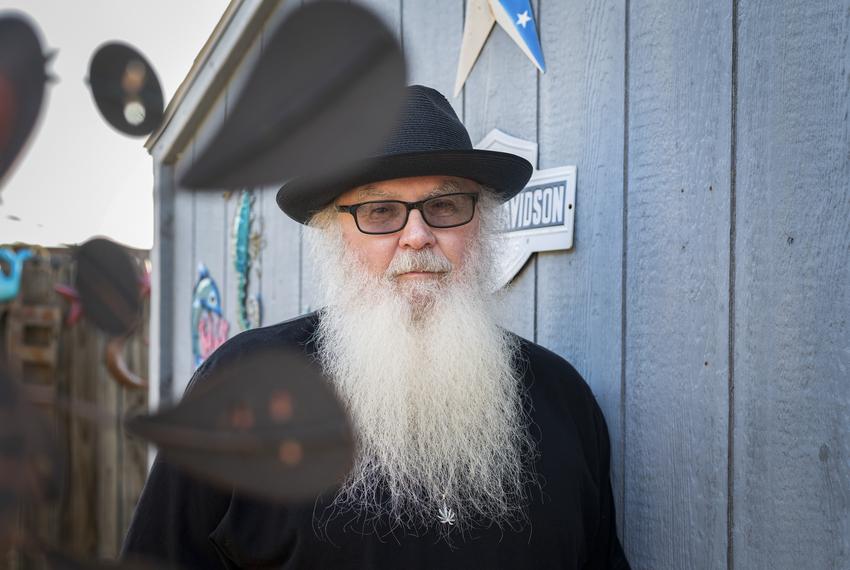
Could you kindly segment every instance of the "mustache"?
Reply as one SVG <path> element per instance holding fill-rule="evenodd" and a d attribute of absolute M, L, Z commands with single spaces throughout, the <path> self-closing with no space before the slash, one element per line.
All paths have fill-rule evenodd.
<path fill-rule="evenodd" d="M 391 262 L 385 273 L 386 277 L 393 278 L 405 273 L 412 272 L 424 272 L 447 273 L 453 269 L 452 263 L 444 256 L 431 249 L 422 249 L 420 250 L 412 250 L 397 254 Z"/>

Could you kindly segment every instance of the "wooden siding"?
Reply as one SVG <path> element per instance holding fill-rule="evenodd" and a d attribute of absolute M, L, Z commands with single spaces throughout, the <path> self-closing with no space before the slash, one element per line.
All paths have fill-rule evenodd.
<path fill-rule="evenodd" d="M 850 112 L 850 1 L 783 2 L 782 10 L 769 1 L 740 3 L 738 37 L 734 306 L 734 423 L 733 552 L 735 568 L 850 568 L 850 129 L 847 116 Z"/>
<path fill-rule="evenodd" d="M 588 381 L 606 415 L 612 443 L 612 476 L 620 533 L 634 568 L 850 568 L 850 324 L 850 173 L 847 72 L 850 0 L 799 3 L 650 0 L 535 0 L 533 4 L 548 72 L 541 76 L 502 30 L 495 27 L 459 98 L 449 98 L 476 142 L 494 127 L 539 143 L 539 168 L 573 164 L 578 167 L 574 250 L 533 256 L 505 293 L 504 324 L 569 359 Z M 221 289 L 232 335 L 238 332 L 235 310 L 235 276 L 229 235 L 236 201 L 220 192 L 197 194 L 173 187 L 200 143 L 226 117 L 228 97 L 239 89 L 244 64 L 176 163 L 157 165 L 158 207 L 165 215 L 158 256 L 174 265 L 158 318 L 174 322 L 170 334 L 162 334 L 162 398 L 179 398 L 192 373 L 189 321 L 191 294 L 199 261 L 208 265 Z M 385 20 L 402 42 L 410 64 L 409 82 L 431 85 L 451 96 L 466 7 L 460 0 L 362 0 Z M 256 212 L 263 226 L 262 277 L 251 286 L 262 295 L 266 325 L 315 309 L 311 261 L 304 249 L 301 227 L 276 209 L 274 188 L 257 189 Z M 249 61 L 261 52 L 264 34 L 301 1 L 284 1 L 246 56 Z"/>

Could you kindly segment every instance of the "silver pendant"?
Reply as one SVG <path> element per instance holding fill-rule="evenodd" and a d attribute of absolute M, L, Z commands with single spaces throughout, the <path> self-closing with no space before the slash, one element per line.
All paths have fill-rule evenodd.
<path fill-rule="evenodd" d="M 446 507 L 448 506 L 443 505 L 439 510 L 438 515 L 438 519 L 440 523 L 445 524 L 452 526 L 454 525 L 456 520 L 456 516 L 453 509 Z"/>

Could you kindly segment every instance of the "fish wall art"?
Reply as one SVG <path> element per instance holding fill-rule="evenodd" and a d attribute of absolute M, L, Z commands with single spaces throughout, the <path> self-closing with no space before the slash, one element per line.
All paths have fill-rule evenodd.
<path fill-rule="evenodd" d="M 199 366 L 214 350 L 228 339 L 229 325 L 223 315 L 221 297 L 218 286 L 205 265 L 201 263 L 198 268 L 198 279 L 194 288 L 191 313 L 191 324 L 192 348 L 195 367 Z"/>

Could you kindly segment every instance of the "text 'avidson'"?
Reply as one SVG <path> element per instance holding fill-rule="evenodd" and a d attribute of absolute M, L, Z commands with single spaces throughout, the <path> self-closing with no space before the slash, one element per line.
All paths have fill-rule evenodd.
<path fill-rule="evenodd" d="M 547 184 L 527 187 L 503 206 L 508 210 L 509 220 L 507 231 L 513 231 L 560 225 L 564 223 L 566 181 L 553 184 Z"/>

